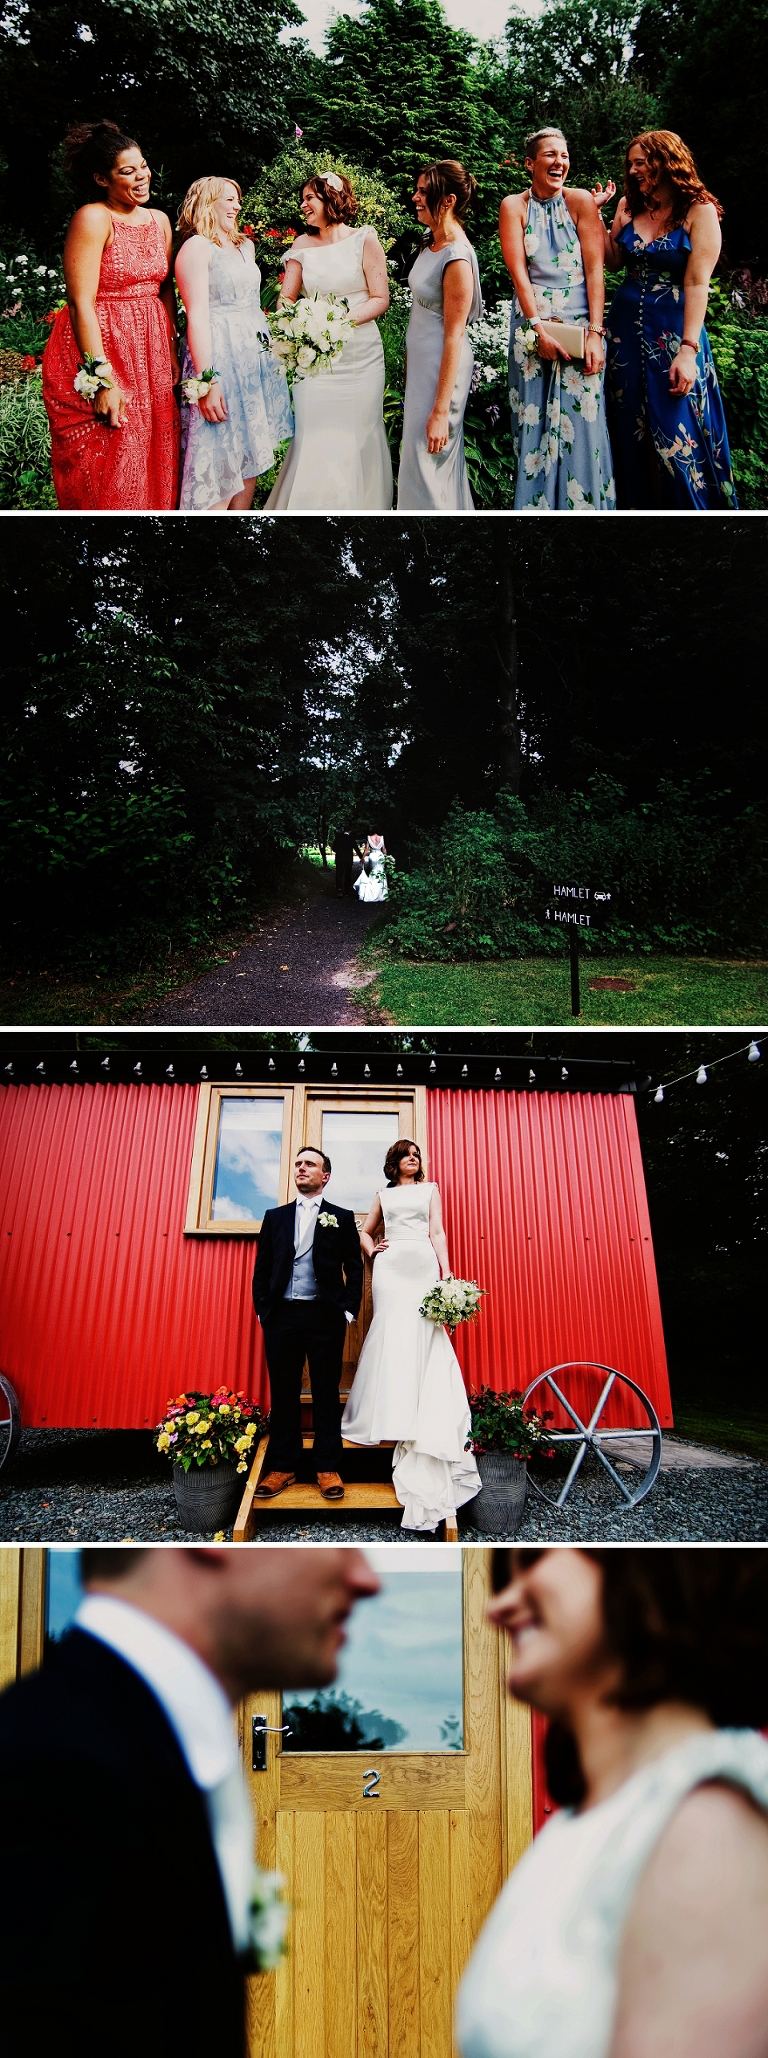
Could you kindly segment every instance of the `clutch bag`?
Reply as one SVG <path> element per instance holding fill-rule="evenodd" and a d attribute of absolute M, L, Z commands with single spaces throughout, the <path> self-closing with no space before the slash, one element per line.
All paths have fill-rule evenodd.
<path fill-rule="evenodd" d="M 585 325 L 552 318 L 541 322 L 540 327 L 550 338 L 563 346 L 572 359 L 584 360 L 588 330 Z"/>

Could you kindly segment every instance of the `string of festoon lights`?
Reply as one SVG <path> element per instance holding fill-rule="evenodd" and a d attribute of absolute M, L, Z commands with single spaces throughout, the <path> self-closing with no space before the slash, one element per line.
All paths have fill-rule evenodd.
<path fill-rule="evenodd" d="M 659 1084 L 654 1092 L 650 1087 L 655 1104 L 663 1103 L 667 1090 L 693 1078 L 700 1087 L 707 1084 L 710 1071 L 717 1066 L 731 1061 L 746 1054 L 748 1062 L 753 1063 L 759 1061 L 761 1054 L 761 1044 L 765 1039 L 752 1038 L 750 1042 L 723 1056 L 712 1060 L 706 1065 L 702 1062 L 698 1068 L 694 1067 L 682 1075 Z"/>

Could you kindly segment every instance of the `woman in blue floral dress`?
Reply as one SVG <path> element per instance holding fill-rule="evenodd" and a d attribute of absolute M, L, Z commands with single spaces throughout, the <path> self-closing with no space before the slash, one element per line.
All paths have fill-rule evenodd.
<path fill-rule="evenodd" d="M 687 146 L 673 132 L 657 131 L 635 137 L 627 152 L 625 193 L 610 229 L 605 231 L 606 261 L 613 270 L 625 266 L 625 275 L 608 312 L 607 402 L 619 507 L 627 509 L 730 510 L 737 508 L 725 418 L 712 352 L 704 325 L 710 279 L 721 249 L 720 205 L 702 184 Z"/>
<path fill-rule="evenodd" d="M 613 511 L 615 492 L 603 392 L 604 235 L 593 196 L 584 190 L 563 188 L 570 164 L 567 145 L 560 131 L 548 127 L 526 140 L 526 165 L 532 177 L 529 190 L 505 197 L 499 214 L 502 251 L 515 287 L 510 333 L 509 382 L 513 442 L 516 460 L 515 509 Z M 552 327 L 559 319 L 587 330 L 584 358 L 572 358 L 562 343 L 553 338 Z"/>

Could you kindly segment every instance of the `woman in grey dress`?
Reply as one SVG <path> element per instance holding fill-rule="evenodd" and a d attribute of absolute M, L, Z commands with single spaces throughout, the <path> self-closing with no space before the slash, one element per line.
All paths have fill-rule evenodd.
<path fill-rule="evenodd" d="M 414 196 L 417 217 L 430 234 L 408 277 L 413 299 L 407 335 L 407 366 L 403 432 L 397 503 L 400 510 L 470 511 L 473 507 L 465 463 L 463 424 L 475 358 L 466 327 L 483 311 L 477 258 L 462 225 L 477 183 L 456 160 L 443 160 L 421 171 Z"/>
<path fill-rule="evenodd" d="M 217 375 L 205 382 L 199 398 L 183 408 L 182 431 L 183 471 L 180 504 L 182 511 L 246 511 L 252 504 L 256 479 L 271 469 L 278 446 L 293 435 L 293 414 L 284 368 L 274 348 L 260 300 L 261 277 L 252 242 L 236 226 L 242 197 L 236 182 L 212 176 L 195 182 L 185 197 L 178 224 L 184 238 L 176 262 L 176 278 L 188 315 L 182 379 L 197 382 L 206 371 Z"/>

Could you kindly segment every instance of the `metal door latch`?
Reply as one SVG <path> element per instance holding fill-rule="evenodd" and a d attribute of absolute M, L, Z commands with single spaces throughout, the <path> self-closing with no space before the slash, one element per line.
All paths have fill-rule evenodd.
<path fill-rule="evenodd" d="M 252 1717 L 252 1770 L 262 1772 L 267 1770 L 267 1734 L 289 1735 L 292 1733 L 289 1725 L 274 1727 L 268 1724 L 266 1716 L 257 1714 Z"/>
<path fill-rule="evenodd" d="M 378 1770 L 371 1768 L 363 1774 L 363 1798 L 380 1798 L 379 1785 L 380 1776 Z"/>

